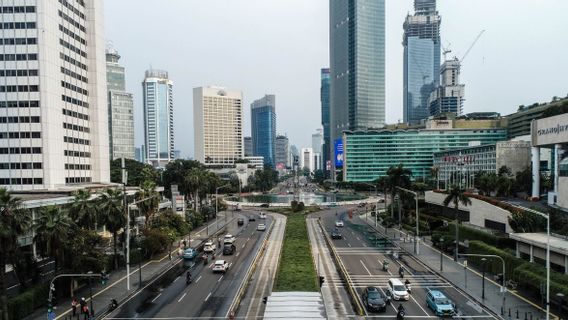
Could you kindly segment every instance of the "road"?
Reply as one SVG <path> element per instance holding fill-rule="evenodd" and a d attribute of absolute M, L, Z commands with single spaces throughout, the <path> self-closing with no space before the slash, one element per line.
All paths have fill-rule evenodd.
<path fill-rule="evenodd" d="M 184 262 L 186 266 L 191 268 L 193 282 L 186 286 L 185 272 L 181 273 L 173 281 L 163 284 L 159 287 L 152 288 L 152 292 L 143 302 L 136 299 L 128 301 L 105 319 L 150 318 L 173 318 L 177 317 L 190 318 L 202 318 L 225 317 L 229 307 L 244 276 L 266 233 L 255 229 L 259 223 L 266 223 L 269 227 L 273 219 L 269 217 L 265 220 L 259 219 L 258 213 L 250 211 L 242 211 L 239 216 L 245 218 L 245 225 L 238 227 L 236 220 L 228 226 L 227 232 L 237 237 L 235 243 L 236 251 L 234 255 L 225 256 L 221 255 L 221 248 L 217 248 L 214 261 L 210 259 L 206 266 L 202 263 Z M 224 274 L 211 272 L 213 262 L 218 259 L 223 259 L 229 262 L 229 270 Z M 254 216 L 257 221 L 248 221 L 248 216 Z"/>
<path fill-rule="evenodd" d="M 401 303 L 405 307 L 407 317 L 420 319 L 437 318 L 431 309 L 426 306 L 426 296 L 428 288 L 442 291 L 449 299 L 456 303 L 459 314 L 468 318 L 495 319 L 486 309 L 476 303 L 463 292 L 457 289 L 443 278 L 439 276 L 411 256 L 407 255 L 398 247 L 390 241 L 384 245 L 375 239 L 376 234 L 380 240 L 383 236 L 373 232 L 358 218 L 349 219 L 345 208 L 314 214 L 314 217 L 321 217 L 325 230 L 329 231 L 335 227 L 335 221 L 340 219 L 345 222 L 345 226 L 340 228 L 343 238 L 332 241 L 353 282 L 355 288 L 360 296 L 364 288 L 368 286 L 374 286 L 386 293 L 388 278 L 398 278 L 398 270 L 401 265 L 405 271 L 404 279 L 409 279 L 412 287 L 412 293 L 409 301 L 399 302 L 391 302 L 390 306 L 385 313 L 370 314 L 365 310 L 367 316 L 393 318 L 396 314 L 396 309 Z M 326 279 L 325 286 L 342 288 L 344 284 L 341 278 Z M 384 260 L 389 261 L 389 270 L 386 272 L 381 269 Z M 336 217 L 335 211 L 339 212 Z"/>

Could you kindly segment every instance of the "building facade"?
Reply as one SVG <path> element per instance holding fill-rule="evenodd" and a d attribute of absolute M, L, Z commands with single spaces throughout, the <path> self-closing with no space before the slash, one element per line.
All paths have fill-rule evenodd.
<path fill-rule="evenodd" d="M 242 159 L 244 155 L 243 136 L 243 122 L 242 91 L 230 90 L 222 87 L 208 86 L 202 87 L 194 88 L 193 92 L 194 116 L 194 135 L 195 159 L 203 164 L 216 166 L 233 165 L 237 159 Z"/>
<path fill-rule="evenodd" d="M 145 73 L 145 78 L 142 83 L 143 92 L 144 120 L 146 155 L 146 162 L 156 167 L 165 167 L 165 165 L 174 159 L 173 151 L 174 147 L 173 114 L 173 82 L 169 79 L 167 71 L 157 70 L 147 70 Z"/>
<path fill-rule="evenodd" d="M 265 162 L 263 157 L 261 156 L 250 156 L 248 157 L 244 157 L 244 159 L 249 161 L 249 166 L 253 166 L 251 167 L 255 169 L 253 170 L 261 170 L 264 168 L 264 164 Z"/>
<path fill-rule="evenodd" d="M 314 153 L 315 154 L 319 154 L 319 163 L 315 164 L 317 168 L 321 169 L 323 165 L 321 155 L 323 151 L 324 139 L 323 134 L 323 130 L 321 129 L 316 129 L 316 133 L 312 134 L 312 149 Z"/>
<path fill-rule="evenodd" d="M 89 0 L 78 2 L 37 0 L 33 1 L 3 1 L 0 13 L 2 48 L 0 55 L 0 145 L 0 185 L 10 190 L 54 189 L 71 185 L 110 182 L 108 118 L 103 6 L 101 1 Z"/>
<path fill-rule="evenodd" d="M 540 104 L 536 103 L 532 105 L 528 106 L 519 106 L 518 111 L 514 113 L 507 116 L 508 124 L 509 139 L 521 136 L 527 136 L 531 134 L 531 122 L 541 118 L 545 115 L 545 111 L 553 107 L 555 107 L 568 102 L 568 97 L 563 99 L 562 99 L 548 103 Z"/>
<path fill-rule="evenodd" d="M 329 68 L 322 68 L 320 75 L 321 82 L 320 87 L 321 118 L 321 122 L 323 129 L 323 143 L 322 160 L 325 170 L 330 159 L 331 150 L 330 147 L 330 72 Z"/>
<path fill-rule="evenodd" d="M 287 136 L 283 135 L 279 135 L 276 137 L 275 150 L 275 163 L 277 169 L 285 169 L 291 166 L 289 160 L 290 156 L 289 145 L 289 140 Z"/>
<path fill-rule="evenodd" d="M 436 10 L 436 0 L 414 0 L 415 14 L 407 16 L 403 26 L 404 30 L 403 41 L 404 52 L 403 67 L 403 122 L 411 124 L 416 124 L 429 117 L 429 101 L 431 93 L 437 88 L 439 82 L 440 70 L 440 29 L 441 19 Z"/>
<path fill-rule="evenodd" d="M 251 105 L 251 131 L 253 154 L 256 156 L 260 156 L 264 157 L 265 164 L 274 167 L 275 163 L 275 150 L 276 128 L 275 95 L 266 95 L 262 98 L 254 101 Z"/>
<path fill-rule="evenodd" d="M 254 154 L 253 152 L 252 137 L 248 136 L 245 136 L 244 139 L 244 156 L 253 156 Z"/>
<path fill-rule="evenodd" d="M 341 138 L 343 130 L 365 130 L 369 128 L 381 128 L 385 122 L 385 0 L 361 1 L 345 0 L 329 1 L 330 7 L 330 140 Z"/>
<path fill-rule="evenodd" d="M 311 172 L 315 171 L 314 170 L 314 154 L 312 148 L 303 148 L 301 149 L 300 158 L 300 170 L 307 169 Z"/>
<path fill-rule="evenodd" d="M 133 95 L 126 92 L 125 77 L 125 68 L 119 64 L 120 56 L 116 50 L 112 49 L 107 49 L 106 56 L 108 98 L 109 130 L 109 153 L 112 160 L 122 158 L 135 159 L 134 146 L 134 138 Z"/>
<path fill-rule="evenodd" d="M 459 116 L 463 114 L 463 109 L 465 90 L 465 85 L 459 83 L 460 63 L 456 57 L 455 59 L 445 61 L 441 68 L 441 83 L 431 94 L 428 102 L 429 106 L 429 112 L 430 116 L 439 116 L 439 115 L 451 113 Z"/>

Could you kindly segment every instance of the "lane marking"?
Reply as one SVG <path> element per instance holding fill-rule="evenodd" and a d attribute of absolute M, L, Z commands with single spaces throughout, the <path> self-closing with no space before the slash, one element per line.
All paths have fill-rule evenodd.
<path fill-rule="evenodd" d="M 363 262 L 361 259 L 360 262 L 365 269 L 368 273 L 371 277 L 372 275 L 372 274 Z"/>
<path fill-rule="evenodd" d="M 211 295 L 213 293 L 210 292 L 207 296 L 204 301 L 207 301 Z"/>
<path fill-rule="evenodd" d="M 246 243 L 242 245 L 242 248 L 244 248 L 246 244 Z"/>
<path fill-rule="evenodd" d="M 178 303 L 182 301 L 181 300 L 187 295 L 187 292 L 185 293 L 178 299 Z"/>
<path fill-rule="evenodd" d="M 241 252 L 237 252 L 236 255 L 236 257 L 238 257 L 240 253 Z"/>
<path fill-rule="evenodd" d="M 196 283 L 203 277 L 200 275 L 195 282 Z"/>
<path fill-rule="evenodd" d="M 223 274 L 218 280 L 218 282 L 220 282 L 224 276 Z"/>
<path fill-rule="evenodd" d="M 177 276 L 173 282 L 176 282 L 180 277 L 179 275 L 178 278 Z"/>
<path fill-rule="evenodd" d="M 368 247 L 367 246 L 364 242 L 363 245 L 364 247 Z"/>
<path fill-rule="evenodd" d="M 163 293 L 159 293 L 151 302 L 154 303 L 162 294 Z"/>
<path fill-rule="evenodd" d="M 213 261 L 209 266 L 208 268 L 212 268 L 212 267 L 214 263 Z"/>
<path fill-rule="evenodd" d="M 347 243 L 349 247 L 352 247 L 350 243 Z"/>
<path fill-rule="evenodd" d="M 229 265 L 229 269 L 231 267 L 233 263 L 231 262 Z"/>

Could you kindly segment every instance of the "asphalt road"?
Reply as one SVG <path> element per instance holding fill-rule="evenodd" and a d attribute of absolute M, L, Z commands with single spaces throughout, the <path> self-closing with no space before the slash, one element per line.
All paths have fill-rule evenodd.
<path fill-rule="evenodd" d="M 185 271 L 171 282 L 163 285 L 152 293 L 145 301 L 141 302 L 133 299 L 122 306 L 106 319 L 147 318 L 167 318 L 182 317 L 186 319 L 191 318 L 202 318 L 225 317 L 229 307 L 257 250 L 265 235 L 265 231 L 256 231 L 257 223 L 266 223 L 268 228 L 273 220 L 269 217 L 265 220 L 259 219 L 257 212 L 245 211 L 239 213 L 245 220 L 245 224 L 241 227 L 237 226 L 236 219 L 226 230 L 237 237 L 235 243 L 236 251 L 234 255 L 222 256 L 221 248 L 217 248 L 214 260 L 210 258 L 208 264 L 204 265 L 199 259 L 196 263 L 184 261 L 186 268 L 191 268 L 193 282 L 186 286 Z M 224 274 L 220 273 L 213 273 L 211 269 L 214 261 L 220 259 L 228 261 L 230 266 L 228 271 Z M 254 216 L 256 221 L 248 221 L 248 216 Z"/>
<path fill-rule="evenodd" d="M 335 221 L 341 219 L 346 225 L 340 229 L 344 239 L 333 240 L 335 247 L 349 274 L 360 297 L 365 287 L 374 286 L 379 288 L 386 293 L 388 278 L 399 278 L 398 272 L 400 265 L 405 269 L 404 280 L 409 278 L 412 289 L 409 301 L 393 301 L 384 313 L 370 313 L 366 311 L 368 316 L 384 318 L 392 318 L 396 316 L 396 309 L 401 303 L 406 311 L 406 317 L 422 319 L 437 318 L 433 312 L 426 304 L 426 296 L 428 288 L 442 291 L 449 299 L 456 303 L 459 314 L 468 318 L 495 319 L 492 315 L 447 281 L 431 271 L 418 261 L 401 250 L 390 242 L 385 245 L 376 242 L 374 235 L 367 226 L 354 215 L 352 221 L 347 213 L 348 208 L 339 208 L 335 210 L 338 214 L 328 211 L 315 216 L 322 216 L 322 224 L 329 233 L 335 226 Z M 338 286 L 343 284 L 340 278 L 326 279 L 324 286 Z M 384 260 L 389 261 L 389 271 L 382 271 L 382 265 Z"/>

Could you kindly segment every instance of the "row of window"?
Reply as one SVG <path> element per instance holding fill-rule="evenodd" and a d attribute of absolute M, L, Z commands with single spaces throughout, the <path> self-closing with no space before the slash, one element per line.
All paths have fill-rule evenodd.
<path fill-rule="evenodd" d="M 61 17 L 72 25 L 84 32 L 86 32 L 86 28 L 78 22 L 76 21 L 71 17 L 59 10 L 58 13 L 60 17 Z"/>
<path fill-rule="evenodd" d="M 4 7 L 0 7 L 0 13 L 34 13 L 35 11 L 35 7 L 33 6 L 2 6 Z"/>
<path fill-rule="evenodd" d="M 66 179 L 66 183 L 80 183 L 91 182 L 91 177 L 67 177 Z"/>
<path fill-rule="evenodd" d="M 37 39 L 35 38 L 3 38 L 5 39 L 0 38 L 0 45 L 26 45 L 26 44 L 30 45 L 37 44 Z"/>
<path fill-rule="evenodd" d="M 83 19 L 85 19 L 85 15 L 79 10 L 65 0 L 59 0 L 59 4 L 60 3 L 74 13 L 79 16 Z M 79 1 L 81 5 L 85 6 L 83 5 L 85 4 L 81 1 Z"/>
<path fill-rule="evenodd" d="M 72 77 L 83 82 L 88 83 L 88 78 L 83 76 L 68 69 L 64 67 L 61 67 L 61 72 L 64 74 Z"/>
<path fill-rule="evenodd" d="M 13 117 L 0 117 L 0 123 L 39 123 L 40 121 L 40 117 L 38 116 L 19 116 L 21 117 L 15 116 L 11 116 Z"/>
<path fill-rule="evenodd" d="M 38 85 L 11 85 L 9 86 L 0 86 L 0 91 L 1 93 L 8 92 L 36 92 L 40 91 Z"/>
<path fill-rule="evenodd" d="M 63 126 L 63 128 L 81 132 L 85 132 L 89 133 L 90 132 L 90 128 L 77 125 L 66 123 L 64 121 Z"/>
<path fill-rule="evenodd" d="M 61 86 L 68 89 L 72 90 L 76 92 L 84 95 L 88 95 L 88 90 L 86 90 L 82 88 L 69 83 L 64 81 L 61 81 Z"/>
<path fill-rule="evenodd" d="M 29 76 L 37 76 L 38 74 L 38 70 L 32 69 L 27 70 L 27 69 L 22 70 L 18 70 L 14 69 L 6 70 L 2 69 L 1 71 L 0 69 L 0 77 L 4 77 Z"/>
<path fill-rule="evenodd" d="M 76 138 L 72 137 L 64 136 L 64 142 L 77 144 L 86 145 L 90 145 L 90 140 L 86 139 Z"/>
<path fill-rule="evenodd" d="M 65 34 L 76 40 L 80 42 L 81 44 L 86 45 L 86 40 L 85 40 L 81 37 L 63 26 L 60 23 L 59 28 L 59 30 Z"/>
<path fill-rule="evenodd" d="M 39 101 L 0 101 L 0 108 L 22 108 L 35 107 L 39 107 Z"/>
<path fill-rule="evenodd" d="M 42 163 L 40 162 L 25 162 L 21 163 L 17 162 L 15 163 L 0 163 L 0 170 L 15 169 L 42 169 Z"/>
<path fill-rule="evenodd" d="M 60 39 L 60 44 L 64 47 L 86 58 L 87 56 L 86 52 L 83 51 L 66 41 L 62 39 Z"/>
<path fill-rule="evenodd" d="M 0 139 L 16 139 L 35 138 L 41 138 L 41 132 L 0 132 Z"/>
<path fill-rule="evenodd" d="M 28 61 L 37 60 L 37 54 L 33 53 L 35 54 L 0 54 L 0 61 Z"/>
<path fill-rule="evenodd" d="M 0 154 L 41 154 L 42 152 L 42 148 L 40 147 L 12 147 L 10 148 L 0 148 Z"/>
<path fill-rule="evenodd" d="M 79 157 L 91 158 L 91 153 L 89 152 L 80 151 L 68 150 L 64 150 L 64 156 Z"/>
<path fill-rule="evenodd" d="M 81 100 L 64 95 L 62 95 L 62 101 L 74 104 L 80 106 L 88 108 L 89 106 L 89 104 L 88 103 Z"/>
<path fill-rule="evenodd" d="M 0 178 L 0 185 L 42 185 L 43 183 L 43 179 L 41 178 Z"/>
<path fill-rule="evenodd" d="M 79 61 L 72 58 L 62 53 L 60 53 L 60 58 L 65 61 L 74 65 L 86 71 L 87 71 L 87 65 L 84 64 Z"/>
<path fill-rule="evenodd" d="M 91 170 L 91 165 L 89 164 L 65 164 L 65 169 L 68 170 Z"/>
<path fill-rule="evenodd" d="M 77 118 L 84 120 L 89 120 L 89 116 L 88 115 L 73 111 L 69 110 L 64 108 L 65 109 L 62 109 L 63 114 L 69 116 Z"/>
<path fill-rule="evenodd" d="M 0 29 L 35 29 L 36 27 L 36 23 L 34 22 L 3 22 L 5 23 L 0 23 Z"/>

